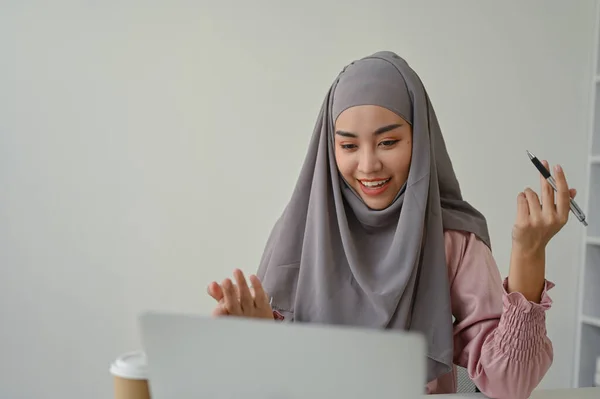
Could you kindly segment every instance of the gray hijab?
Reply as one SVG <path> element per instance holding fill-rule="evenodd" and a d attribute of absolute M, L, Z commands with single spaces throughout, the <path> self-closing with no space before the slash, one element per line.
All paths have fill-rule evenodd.
<path fill-rule="evenodd" d="M 490 241 L 485 217 L 463 199 L 434 111 L 422 82 L 405 61 L 392 52 L 377 52 L 345 67 L 333 83 L 322 105 L 298 180 L 289 202 L 271 232 L 257 273 L 271 299 L 273 308 L 294 321 L 409 330 L 423 333 L 427 343 L 427 377 L 430 381 L 451 370 L 453 358 L 452 317 L 444 237 L 444 229 L 460 230 L 474 233 L 490 247 Z M 398 114 L 413 126 L 413 151 L 408 179 L 392 204 L 384 210 L 371 210 L 338 174 L 334 154 L 334 121 L 343 110 L 353 106 L 367 104 L 382 106 Z"/>

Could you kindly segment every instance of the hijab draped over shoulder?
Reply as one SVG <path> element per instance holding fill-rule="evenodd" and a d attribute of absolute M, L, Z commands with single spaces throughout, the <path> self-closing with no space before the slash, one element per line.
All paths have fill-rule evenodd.
<path fill-rule="evenodd" d="M 258 276 L 271 298 L 273 307 L 297 322 L 307 322 L 409 330 L 423 334 L 427 343 L 427 376 L 430 381 L 451 370 L 453 358 L 452 317 L 444 236 L 444 229 L 460 230 L 473 233 L 490 247 L 487 224 L 484 216 L 463 199 L 432 104 L 420 79 L 407 63 L 396 54 L 385 50 L 355 61 L 343 69 L 330 87 L 321 108 L 301 171 L 291 198 L 270 234 L 258 271 Z M 408 179 L 390 206 L 382 210 L 371 210 L 338 173 L 334 153 L 334 122 L 344 109 L 359 105 L 377 105 L 393 111 L 410 123 L 413 131 L 412 157 Z"/>

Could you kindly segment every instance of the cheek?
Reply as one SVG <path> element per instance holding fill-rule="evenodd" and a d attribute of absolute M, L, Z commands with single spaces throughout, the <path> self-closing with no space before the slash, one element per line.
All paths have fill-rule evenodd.
<path fill-rule="evenodd" d="M 405 177 L 407 176 L 410 168 L 412 152 L 411 150 L 411 146 L 405 146 L 400 148 L 392 154 L 388 154 L 389 156 L 387 160 L 386 165 L 389 169 L 394 171 L 398 174 Z"/>
<path fill-rule="evenodd" d="M 339 149 L 336 149 L 335 154 L 336 160 L 336 164 L 339 171 L 345 178 L 349 178 L 353 176 L 354 171 L 356 168 L 356 163 L 354 158 L 349 154 L 344 152 Z"/>

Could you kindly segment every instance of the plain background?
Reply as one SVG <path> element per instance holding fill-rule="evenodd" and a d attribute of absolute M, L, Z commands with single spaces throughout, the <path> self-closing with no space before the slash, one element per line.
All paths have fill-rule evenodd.
<path fill-rule="evenodd" d="M 254 272 L 267 235 L 294 186 L 323 96 L 340 69 L 352 60 L 380 50 L 392 50 L 405 57 L 422 78 L 431 97 L 466 198 L 488 216 L 496 259 L 503 276 L 507 273 L 517 193 L 527 186 L 539 189 L 538 175 L 526 156 L 525 148 L 564 167 L 571 186 L 579 188 L 579 204 L 586 207 L 586 170 L 594 13 L 593 0 L 467 1 L 318 1 L 288 2 L 259 0 L 230 2 L 79 2 L 5 1 L 0 4 L 0 398 L 109 398 L 112 394 L 108 365 L 118 353 L 139 348 L 136 314 L 147 309 L 208 313 L 214 304 L 206 294 L 207 283 L 229 276 L 234 267 Z M 548 332 L 555 345 L 555 362 L 541 385 L 546 388 L 571 386 L 575 332 L 576 290 L 583 229 L 573 217 L 548 248 L 547 277 L 558 284 L 551 292 L 554 304 L 548 315 Z"/>

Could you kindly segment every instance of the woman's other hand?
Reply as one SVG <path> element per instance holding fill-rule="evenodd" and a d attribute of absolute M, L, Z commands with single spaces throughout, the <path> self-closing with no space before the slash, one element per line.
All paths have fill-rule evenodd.
<path fill-rule="evenodd" d="M 273 319 L 273 312 L 267 295 L 264 290 L 260 281 L 254 274 L 249 277 L 251 288 L 250 288 L 242 271 L 236 268 L 233 273 L 235 284 L 228 277 L 220 284 L 213 282 L 208 286 L 208 294 L 215 299 L 218 303 L 212 313 L 213 316 L 232 316 Z"/>

